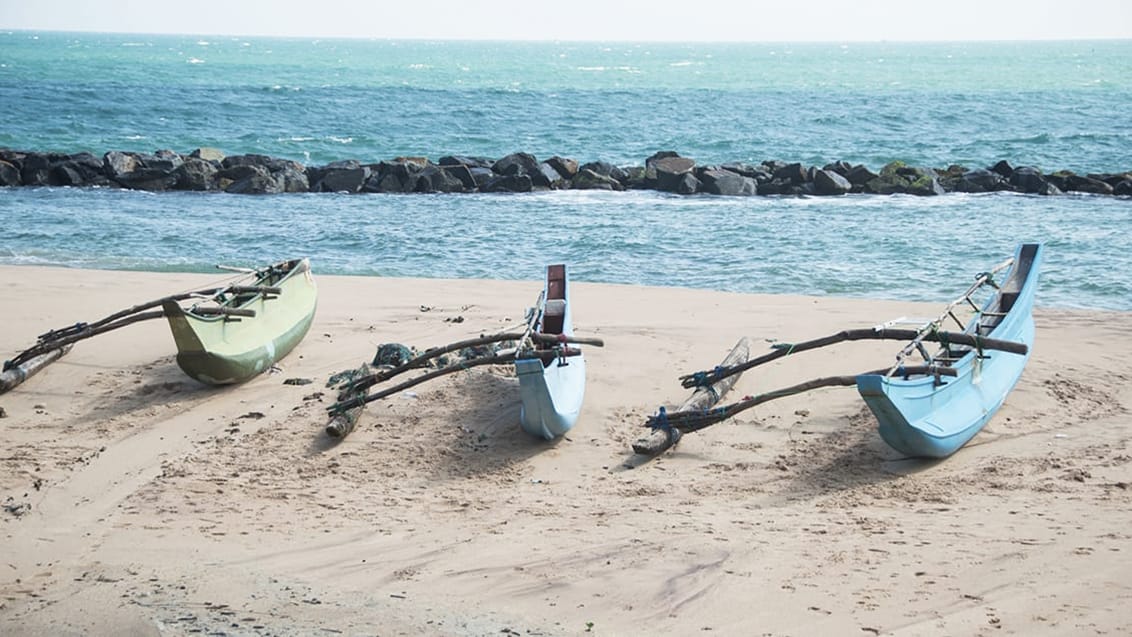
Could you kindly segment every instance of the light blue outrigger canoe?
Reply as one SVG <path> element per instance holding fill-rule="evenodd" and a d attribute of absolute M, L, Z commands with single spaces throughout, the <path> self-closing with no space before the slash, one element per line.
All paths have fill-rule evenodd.
<path fill-rule="evenodd" d="M 977 276 L 975 282 L 937 318 L 918 322 L 918 330 L 894 328 L 893 324 L 909 322 L 902 318 L 869 328 L 844 330 L 831 335 L 796 343 L 774 343 L 771 352 L 738 364 L 726 365 L 681 376 L 683 387 L 707 387 L 744 371 L 795 354 L 848 341 L 894 339 L 908 343 L 898 354 L 895 366 L 853 375 L 827 376 L 759 394 L 722 407 L 669 414 L 662 409 L 645 423 L 652 428 L 687 433 L 704 429 L 762 403 L 825 387 L 855 386 L 878 420 L 880 436 L 893 448 L 912 457 L 943 458 L 952 454 L 977 434 L 1000 407 L 1021 376 L 1029 357 L 1035 331 L 1032 312 L 1042 258 L 1042 244 L 1029 243 L 1018 246 L 1012 258 Z M 969 321 L 959 318 L 961 304 L 975 313 Z M 974 298 L 985 294 L 989 288 L 995 291 L 981 306 Z M 939 343 L 939 352 L 931 355 L 925 343 Z M 998 286 L 993 277 L 1008 270 L 1005 281 Z M 953 322 L 961 331 L 944 331 L 946 322 Z"/>
<path fill-rule="evenodd" d="M 520 418 L 522 429 L 532 435 L 550 440 L 562 436 L 574 426 L 580 413 L 584 397 L 586 380 L 585 360 L 579 348 L 568 356 L 547 357 L 538 355 L 538 350 L 521 351 L 514 362 L 520 385 L 521 409 Z M 569 337 L 574 335 L 568 280 L 565 264 L 547 266 L 545 287 L 535 307 L 528 316 L 528 331 L 550 337 Z M 553 347 L 540 344 L 540 348 Z M 561 347 L 566 346 L 563 338 Z"/>
<path fill-rule="evenodd" d="M 856 377 L 858 391 L 878 419 L 880 436 L 894 449 L 913 457 L 943 458 L 952 454 L 977 434 L 1000 407 L 1019 379 L 1030 356 L 1030 348 L 1023 354 L 981 351 L 974 346 L 944 346 L 932 359 L 932 363 L 955 370 L 954 377 L 928 374 L 905 378 L 896 367 L 887 374 L 863 374 Z M 996 292 L 966 325 L 964 333 L 975 336 L 1033 345 L 1035 329 L 1032 311 L 1042 257 L 1042 244 L 1020 244 L 1009 264 L 1009 275 Z"/>

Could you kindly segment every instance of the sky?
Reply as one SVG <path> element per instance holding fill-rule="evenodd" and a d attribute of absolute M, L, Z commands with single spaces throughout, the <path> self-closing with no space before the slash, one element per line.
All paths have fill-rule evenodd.
<path fill-rule="evenodd" d="M 145 0 L 0 0 L 0 30 L 35 30 L 216 35 L 330 37 L 408 39 L 659 41 L 885 41 L 1026 40 L 1114 38 L 1132 39 L 1132 2 L 1127 0 L 805 0 L 797 2 L 757 2 L 753 0 L 569 0 L 565 2 L 448 0 L 389 2 L 378 0 L 191 0 L 180 2 Z"/>

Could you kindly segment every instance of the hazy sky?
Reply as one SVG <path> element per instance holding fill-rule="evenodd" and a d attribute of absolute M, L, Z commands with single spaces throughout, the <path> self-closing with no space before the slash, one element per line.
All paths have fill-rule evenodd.
<path fill-rule="evenodd" d="M 1132 2 L 1126 0 L 810 0 L 764 3 L 751 0 L 650 0 L 569 0 L 565 2 L 527 1 L 426 0 L 394 3 L 377 0 L 190 0 L 176 3 L 151 0 L 0 0 L 0 29 L 16 29 L 189 34 L 452 39 L 546 40 L 729 41 L 976 40 L 1132 38 Z"/>

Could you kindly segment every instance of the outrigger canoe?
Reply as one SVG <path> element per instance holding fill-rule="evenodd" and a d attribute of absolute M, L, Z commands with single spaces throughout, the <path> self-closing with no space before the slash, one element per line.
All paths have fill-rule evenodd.
<path fill-rule="evenodd" d="M 528 331 L 544 337 L 536 342 L 536 348 L 519 354 L 514 363 L 520 386 L 521 407 L 520 418 L 521 426 L 527 433 L 550 440 L 562 436 L 574 426 L 581 410 L 586 386 L 585 358 L 580 349 L 572 356 L 545 356 L 560 338 L 563 346 L 574 333 L 569 295 L 569 283 L 565 264 L 547 266 L 545 286 L 534 309 L 528 316 Z"/>
<path fill-rule="evenodd" d="M 76 342 L 139 322 L 163 317 L 168 319 L 178 350 L 177 363 L 188 375 L 206 384 L 218 385 L 242 382 L 268 369 L 292 350 L 309 330 L 315 312 L 317 293 L 308 259 L 287 260 L 259 269 L 234 269 L 244 274 L 225 285 L 210 289 L 176 294 L 133 306 L 91 323 L 81 322 L 40 335 L 34 345 L 5 361 L 0 376 L 0 393 L 10 390 L 66 353 Z M 191 303 L 187 308 L 180 304 Z"/>
<path fill-rule="evenodd" d="M 182 307 L 177 301 L 167 300 L 161 305 L 178 349 L 177 363 L 187 375 L 205 384 L 220 385 L 243 382 L 265 371 L 289 353 L 305 336 L 313 320 L 317 303 L 317 290 L 307 259 L 296 259 L 275 264 L 250 273 L 254 278 L 248 285 L 238 287 L 213 299 L 217 304 Z M 217 313 L 216 308 L 230 311 Z"/>
<path fill-rule="evenodd" d="M 780 343 L 773 346 L 774 351 L 737 365 L 726 365 L 681 376 L 684 387 L 708 387 L 743 371 L 787 356 L 848 341 L 890 339 L 907 341 L 891 367 L 854 375 L 828 376 L 748 397 L 736 403 L 697 412 L 666 413 L 662 409 L 645 423 L 650 428 L 669 431 L 669 440 L 678 439 L 680 434 L 700 430 L 762 403 L 823 387 L 855 386 L 878 420 L 879 435 L 893 448 L 912 457 L 945 458 L 959 449 L 985 426 L 1018 381 L 1029 358 L 1035 331 L 1032 313 L 1042 258 L 1042 244 L 1019 244 L 1012 258 L 977 276 L 974 283 L 937 318 L 921 322 L 918 330 L 894 328 L 893 324 L 907 322 L 902 318 L 869 328 L 853 329 L 798 343 Z M 995 290 L 981 306 L 974 299 L 976 293 Z M 974 312 L 967 322 L 958 317 L 962 305 Z M 924 344 L 936 342 L 941 348 L 933 356 Z M 1008 276 L 1000 286 L 993 277 L 1007 270 Z M 953 321 L 961 331 L 943 330 L 947 321 Z"/>
<path fill-rule="evenodd" d="M 973 346 L 945 345 L 929 360 L 956 373 L 952 376 L 933 375 L 903 376 L 898 367 L 885 374 L 864 374 L 857 376 L 856 383 L 860 394 L 877 418 L 881 437 L 893 448 L 913 457 L 944 458 L 954 453 L 982 429 L 1017 383 L 1030 356 L 1029 346 L 1024 354 L 985 351 Z M 1008 277 L 964 329 L 962 333 L 979 337 L 1032 345 L 1035 332 L 1032 311 L 1042 257 L 1041 244 L 1022 244 L 1017 248 Z"/>
<path fill-rule="evenodd" d="M 340 384 L 338 401 L 326 409 L 331 419 L 325 430 L 331 437 L 340 438 L 353 431 L 367 403 L 389 397 L 426 381 L 479 366 L 513 364 L 519 379 L 521 429 L 533 435 L 550 440 L 563 435 L 575 425 L 581 409 L 585 386 L 585 364 L 581 345 L 604 346 L 602 339 L 575 336 L 573 327 L 568 278 L 564 264 L 547 266 L 545 285 L 535 305 L 526 312 L 525 331 L 487 335 L 432 348 L 394 367 L 384 367 Z M 409 371 L 431 366 L 452 352 L 461 352 L 460 359 L 401 383 L 370 393 L 371 387 Z M 503 350 L 482 350 L 486 346 L 503 343 L 518 343 Z M 399 348 L 408 349 L 398 344 L 386 344 Z M 345 376 L 355 376 L 352 369 Z M 466 358 L 463 352 L 473 352 Z"/>

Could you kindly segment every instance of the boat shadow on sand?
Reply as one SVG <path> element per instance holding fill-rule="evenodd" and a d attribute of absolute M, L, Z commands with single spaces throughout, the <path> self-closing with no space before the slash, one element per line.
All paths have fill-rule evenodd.
<path fill-rule="evenodd" d="M 455 375 L 439 383 L 423 386 L 420 392 L 407 398 L 414 405 L 406 410 L 402 407 L 394 414 L 371 407 L 362 415 L 357 431 L 348 438 L 333 438 L 322 434 L 311 441 L 310 451 L 314 453 L 330 452 L 348 439 L 357 439 L 359 435 L 375 435 L 393 445 L 410 445 L 417 456 L 428 463 L 437 477 L 469 477 L 505 472 L 529 459 L 555 447 L 562 439 L 547 441 L 529 435 L 521 429 L 518 378 L 478 370 Z"/>
<path fill-rule="evenodd" d="M 877 432 L 875 419 L 866 406 L 851 414 L 840 418 L 840 425 L 824 431 L 816 431 L 812 428 L 795 426 L 787 430 L 788 440 L 783 442 L 785 447 L 766 459 L 774 469 L 782 474 L 783 491 L 794 495 L 815 496 L 866 490 L 899 481 L 904 477 L 933 469 L 943 463 L 941 459 L 907 457 L 885 444 Z"/>

